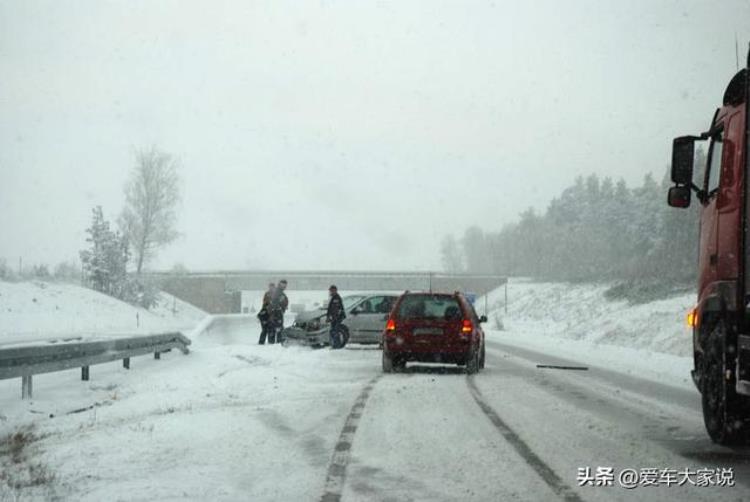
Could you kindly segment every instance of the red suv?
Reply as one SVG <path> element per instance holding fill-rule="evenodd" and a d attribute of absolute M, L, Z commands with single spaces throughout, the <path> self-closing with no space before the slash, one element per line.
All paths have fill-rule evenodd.
<path fill-rule="evenodd" d="M 485 345 L 484 332 L 479 324 L 487 321 L 486 316 L 478 317 L 472 306 L 460 292 L 452 294 L 440 293 L 405 292 L 397 301 L 390 313 L 383 336 L 383 371 L 387 373 L 404 369 L 408 361 L 414 361 L 436 363 L 451 363 L 466 366 L 467 373 L 475 373 L 484 367 L 485 353 Z"/>

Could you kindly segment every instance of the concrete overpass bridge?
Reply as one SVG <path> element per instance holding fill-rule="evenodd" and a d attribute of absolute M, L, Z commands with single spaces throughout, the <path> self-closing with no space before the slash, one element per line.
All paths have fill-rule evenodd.
<path fill-rule="evenodd" d="M 225 313 L 239 313 L 241 309 L 241 291 L 261 291 L 266 289 L 269 282 L 277 282 L 281 279 L 286 279 L 290 290 L 324 291 L 332 284 L 336 284 L 341 291 L 397 291 L 412 290 L 459 291 L 472 292 L 481 295 L 507 283 L 507 277 L 492 275 L 453 274 L 426 272 L 370 271 L 250 271 L 237 270 L 233 271 L 212 271 L 179 273 L 171 272 L 152 272 L 147 275 L 159 285 L 161 289 L 212 314 Z"/>

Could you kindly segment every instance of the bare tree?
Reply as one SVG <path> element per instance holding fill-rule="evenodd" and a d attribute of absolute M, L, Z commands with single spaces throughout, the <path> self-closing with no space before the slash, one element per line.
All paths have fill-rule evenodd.
<path fill-rule="evenodd" d="M 153 147 L 136 152 L 136 163 L 129 179 L 125 186 L 126 203 L 118 222 L 128 240 L 136 260 L 136 273 L 140 275 L 143 267 L 153 256 L 157 249 L 175 240 L 179 235 L 176 229 L 176 207 L 180 199 L 178 168 L 178 161 L 169 154 Z"/>

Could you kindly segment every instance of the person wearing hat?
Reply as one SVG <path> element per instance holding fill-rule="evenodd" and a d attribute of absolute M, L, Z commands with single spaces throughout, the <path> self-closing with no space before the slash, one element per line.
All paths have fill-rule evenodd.
<path fill-rule="evenodd" d="M 261 345 L 265 344 L 266 338 L 268 336 L 270 342 L 271 329 L 269 307 L 275 290 L 275 284 L 269 282 L 268 289 L 263 296 L 262 302 L 262 306 L 257 315 L 260 322 L 262 330 L 260 335 L 259 342 Z"/>
<path fill-rule="evenodd" d="M 331 285 L 329 288 L 329 294 L 330 298 L 327 310 L 326 318 L 330 325 L 330 341 L 332 349 L 338 349 L 344 347 L 345 341 L 342 337 L 341 329 L 342 323 L 346 316 L 341 296 L 338 294 L 336 285 Z"/>
<path fill-rule="evenodd" d="M 281 332 L 283 327 L 284 314 L 288 306 L 288 299 L 284 292 L 287 285 L 287 280 L 280 280 L 271 297 L 268 309 L 269 313 L 270 331 L 268 335 L 269 344 L 277 343 L 283 343 Z"/>

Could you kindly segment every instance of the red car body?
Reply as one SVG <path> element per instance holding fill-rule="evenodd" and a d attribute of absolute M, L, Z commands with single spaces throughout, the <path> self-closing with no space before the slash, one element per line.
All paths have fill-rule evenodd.
<path fill-rule="evenodd" d="M 486 316 L 478 317 L 472 306 L 461 293 L 414 293 L 406 292 L 398 299 L 389 316 L 383 336 L 383 371 L 388 372 L 405 368 L 406 363 L 410 361 L 466 365 L 468 373 L 476 373 L 484 366 L 485 336 L 480 324 L 486 321 Z M 432 310 L 424 315 L 407 309 L 426 302 Z"/>

